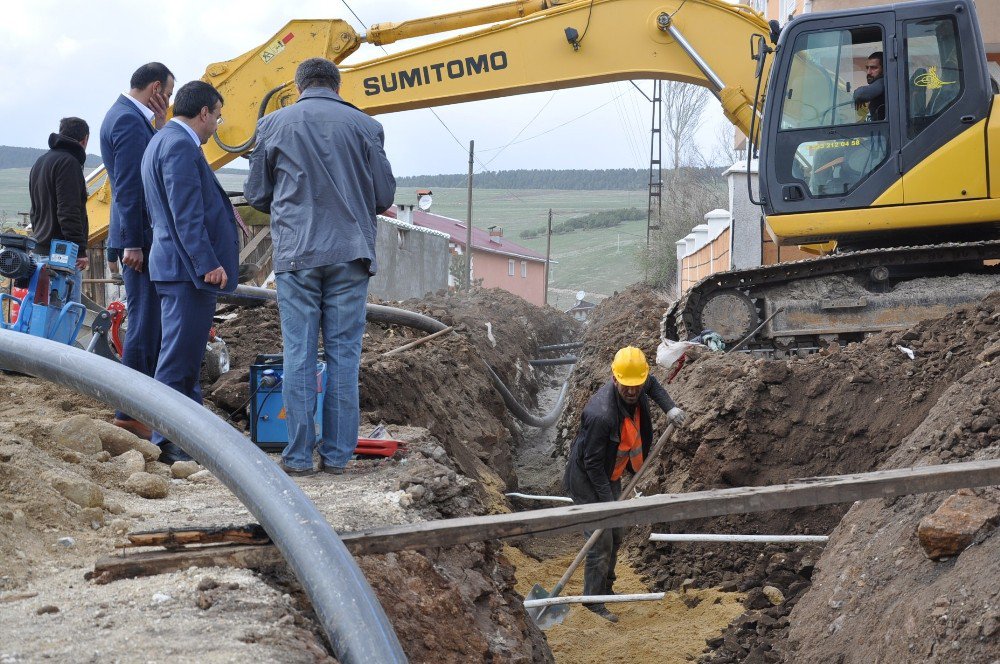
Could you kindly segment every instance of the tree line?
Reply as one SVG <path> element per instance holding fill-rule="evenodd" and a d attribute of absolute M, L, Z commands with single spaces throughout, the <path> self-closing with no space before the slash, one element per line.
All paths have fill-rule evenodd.
<path fill-rule="evenodd" d="M 552 234 L 566 234 L 578 230 L 616 227 L 624 222 L 647 218 L 647 213 L 639 208 L 631 207 L 606 210 L 568 219 L 568 220 L 552 225 Z M 524 239 L 533 239 L 545 235 L 547 231 L 547 226 L 541 226 L 536 228 L 526 229 L 520 232 L 520 237 Z"/>
<path fill-rule="evenodd" d="M 649 171 L 645 169 L 624 169 L 523 169 L 500 171 L 483 171 L 474 175 L 474 187 L 487 189 L 617 190 L 646 190 L 649 184 Z M 467 186 L 467 174 L 443 174 L 396 177 L 397 185 L 401 187 L 437 188 L 462 188 Z M 681 167 L 681 171 L 691 171 L 694 177 L 701 175 L 709 177 L 716 176 L 721 169 L 712 167 Z"/>

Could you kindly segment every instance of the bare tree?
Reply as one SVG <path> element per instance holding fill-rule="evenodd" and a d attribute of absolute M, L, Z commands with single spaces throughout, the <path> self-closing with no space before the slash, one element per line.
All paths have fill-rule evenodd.
<path fill-rule="evenodd" d="M 666 154 L 670 156 L 669 166 L 673 169 L 678 169 L 695 148 L 694 135 L 702 123 L 703 112 L 710 98 L 710 94 L 707 89 L 692 84 L 664 81 L 662 87 L 662 129 Z"/>
<path fill-rule="evenodd" d="M 747 141 L 743 134 L 728 122 L 723 122 L 717 129 L 711 163 L 706 165 L 717 165 L 728 168 L 739 162 L 745 162 L 746 158 Z"/>

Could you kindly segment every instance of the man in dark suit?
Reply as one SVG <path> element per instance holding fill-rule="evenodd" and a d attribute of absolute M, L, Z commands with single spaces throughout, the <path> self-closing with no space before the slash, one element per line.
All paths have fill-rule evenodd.
<path fill-rule="evenodd" d="M 132 75 L 129 92 L 121 94 L 106 115 L 100 130 L 100 146 L 103 163 L 107 171 L 112 192 L 110 225 L 107 245 L 109 263 L 123 262 L 122 274 L 126 289 L 127 327 L 122 360 L 124 365 L 151 376 L 155 370 L 160 342 L 160 315 L 158 299 L 145 266 L 152 239 L 150 222 L 146 207 L 140 171 L 142 156 L 156 129 L 163 127 L 174 84 L 173 74 L 161 63 L 153 62 L 142 66 Z M 149 427 L 122 412 L 116 412 L 114 424 L 148 439 L 151 434 Z"/>
<path fill-rule="evenodd" d="M 201 81 L 193 81 L 179 88 L 174 105 L 174 117 L 151 140 L 141 163 L 142 182 L 152 224 L 152 242 L 149 254 L 149 275 L 158 294 L 161 314 L 162 341 L 154 378 L 202 404 L 199 376 L 219 292 L 231 292 L 237 287 L 238 261 L 238 239 L 233 207 L 205 159 L 201 146 L 211 138 L 221 117 L 223 98 L 213 86 Z M 160 461 L 170 464 L 191 457 L 155 431 L 151 440 L 161 447 Z"/>

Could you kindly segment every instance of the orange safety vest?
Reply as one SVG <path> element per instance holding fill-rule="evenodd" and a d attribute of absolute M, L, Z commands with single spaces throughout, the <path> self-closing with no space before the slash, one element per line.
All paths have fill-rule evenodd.
<path fill-rule="evenodd" d="M 631 464 L 633 472 L 638 472 L 644 461 L 639 423 L 640 419 L 640 411 L 637 406 L 633 417 L 626 417 L 622 423 L 616 462 L 610 478 L 613 482 L 620 479 L 627 465 Z"/>

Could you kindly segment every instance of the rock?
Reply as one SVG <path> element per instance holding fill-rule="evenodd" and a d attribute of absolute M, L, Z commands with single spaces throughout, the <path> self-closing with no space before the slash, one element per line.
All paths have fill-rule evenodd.
<path fill-rule="evenodd" d="M 225 411 L 230 412 L 241 408 L 245 408 L 249 400 L 250 389 L 249 384 L 249 369 L 235 369 L 229 371 L 218 378 L 212 386 L 207 398 Z"/>
<path fill-rule="evenodd" d="M 57 540 L 57 545 L 64 548 L 71 548 L 75 546 L 75 539 L 67 536 L 68 537 L 62 537 Z"/>
<path fill-rule="evenodd" d="M 188 481 L 195 482 L 205 482 L 210 481 L 214 478 L 210 471 L 206 469 L 203 469 L 190 475 L 186 478 Z"/>
<path fill-rule="evenodd" d="M 773 586 L 768 585 L 763 587 L 762 592 L 773 606 L 777 606 L 781 604 L 785 601 L 785 598 L 781 591 Z"/>
<path fill-rule="evenodd" d="M 60 422 L 54 426 L 51 433 L 53 440 L 68 449 L 85 454 L 95 454 L 102 451 L 101 439 L 95 421 L 86 415 L 76 415 Z"/>
<path fill-rule="evenodd" d="M 119 456 L 129 450 L 136 450 L 140 452 L 146 461 L 154 461 L 159 457 L 160 448 L 152 443 L 108 422 L 96 420 L 91 420 L 94 424 L 99 435 L 102 446 L 113 456 Z"/>
<path fill-rule="evenodd" d="M 150 601 L 155 605 L 163 604 L 172 600 L 173 599 L 170 595 L 163 593 L 158 592 L 153 595 Z"/>
<path fill-rule="evenodd" d="M 119 515 L 124 513 L 124 508 L 119 502 L 115 501 L 106 501 L 105 506 L 108 512 L 114 515 Z"/>
<path fill-rule="evenodd" d="M 17 452 L 17 447 L 10 445 L 0 446 L 0 462 L 8 462 L 16 456 Z"/>
<path fill-rule="evenodd" d="M 207 593 L 203 592 L 199 592 L 197 596 L 196 603 L 199 609 L 204 610 L 211 608 L 213 604 L 213 600 Z"/>
<path fill-rule="evenodd" d="M 986 535 L 1000 523 L 1000 506 L 990 501 L 960 492 L 948 497 L 934 513 L 923 518 L 919 524 L 917 534 L 926 556 L 933 561 L 957 555 L 978 538 Z"/>
<path fill-rule="evenodd" d="M 171 476 L 178 479 L 185 479 L 202 469 L 196 461 L 180 461 L 174 463 L 170 468 Z"/>
<path fill-rule="evenodd" d="M 218 582 L 212 577 L 203 577 L 199 582 L 197 586 L 197 590 L 201 591 L 205 591 L 213 589 L 218 587 Z"/>
<path fill-rule="evenodd" d="M 75 474 L 52 476 L 49 481 L 52 487 L 70 501 L 85 508 L 102 506 L 104 501 L 103 491 L 95 484 Z"/>
<path fill-rule="evenodd" d="M 144 472 L 137 472 L 129 477 L 125 485 L 125 490 L 145 498 L 154 499 L 158 499 L 165 498 L 169 492 L 169 481 L 161 477 Z"/>
<path fill-rule="evenodd" d="M 135 449 L 130 449 L 115 457 L 112 464 L 127 478 L 134 474 L 145 470 L 145 458 L 141 452 Z"/>
<path fill-rule="evenodd" d="M 771 606 L 771 601 L 763 592 L 761 588 L 752 588 L 744 601 L 744 606 L 749 609 L 762 609 Z"/>
<path fill-rule="evenodd" d="M 96 530 L 104 525 L 104 510 L 98 507 L 93 507 L 82 510 L 79 516 L 81 522 L 85 525 L 87 525 Z"/>
<path fill-rule="evenodd" d="M 44 605 L 36 609 L 36 615 L 54 614 L 59 612 L 60 610 L 57 606 L 53 605 Z"/>

